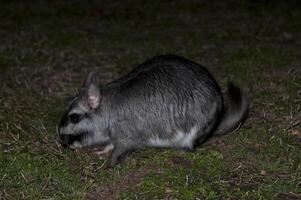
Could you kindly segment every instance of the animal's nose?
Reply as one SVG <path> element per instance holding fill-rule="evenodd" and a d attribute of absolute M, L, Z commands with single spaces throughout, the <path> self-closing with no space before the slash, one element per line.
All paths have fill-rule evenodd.
<path fill-rule="evenodd" d="M 65 148 L 69 146 L 69 139 L 68 135 L 60 135 L 60 141 L 61 145 Z"/>

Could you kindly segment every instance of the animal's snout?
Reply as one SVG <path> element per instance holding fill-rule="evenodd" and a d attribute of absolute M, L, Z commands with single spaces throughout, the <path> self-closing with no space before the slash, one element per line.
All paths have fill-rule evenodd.
<path fill-rule="evenodd" d="M 58 126 L 57 129 L 58 139 L 60 143 L 62 146 L 62 147 L 67 148 L 70 144 L 70 136 L 62 133 L 61 130 L 60 126 L 59 128 Z"/>
<path fill-rule="evenodd" d="M 70 139 L 68 135 L 60 135 L 60 142 L 63 147 L 66 148 L 70 145 Z"/>

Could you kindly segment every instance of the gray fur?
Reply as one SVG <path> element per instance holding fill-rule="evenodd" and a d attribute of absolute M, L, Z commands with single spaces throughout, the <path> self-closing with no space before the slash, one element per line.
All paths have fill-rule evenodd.
<path fill-rule="evenodd" d="M 197 142 L 201 142 L 215 132 L 219 134 L 224 134 L 237 128 L 246 118 L 249 107 L 249 101 L 237 87 L 229 84 L 229 97 L 225 104 L 219 86 L 207 70 L 203 67 L 193 62 L 175 55 L 165 55 L 152 58 L 140 65 L 127 75 L 102 87 L 98 88 L 99 92 L 97 108 L 93 108 L 89 102 L 91 87 L 95 87 L 95 75 L 89 75 L 83 87 L 70 104 L 62 119 L 59 129 L 63 145 L 73 148 L 84 146 L 110 144 L 114 147 L 110 155 L 109 166 L 114 166 L 120 156 L 129 151 L 151 146 L 158 147 L 165 147 L 185 149 L 193 149 Z M 68 116 L 73 112 L 77 112 L 82 116 L 80 121 L 76 124 L 71 123 Z"/>

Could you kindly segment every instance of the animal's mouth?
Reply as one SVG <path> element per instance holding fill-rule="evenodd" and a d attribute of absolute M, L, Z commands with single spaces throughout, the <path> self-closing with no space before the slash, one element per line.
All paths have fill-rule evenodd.
<path fill-rule="evenodd" d="M 63 148 L 67 148 L 69 145 L 62 142 L 60 143 Z"/>
<path fill-rule="evenodd" d="M 64 134 L 60 135 L 60 142 L 62 147 L 65 148 L 72 148 L 70 149 L 80 148 L 82 147 L 81 143 L 84 138 L 88 133 L 89 132 L 83 132 L 72 135 L 66 134 Z"/>
<path fill-rule="evenodd" d="M 83 145 L 78 142 L 74 142 L 73 144 L 69 145 L 69 148 L 72 149 L 78 149 L 83 147 Z"/>

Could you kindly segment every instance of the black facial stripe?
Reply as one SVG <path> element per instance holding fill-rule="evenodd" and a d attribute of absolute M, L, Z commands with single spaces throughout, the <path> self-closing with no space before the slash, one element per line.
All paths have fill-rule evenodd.
<path fill-rule="evenodd" d="M 79 133 L 75 135 L 69 135 L 69 142 L 67 143 L 72 144 L 77 141 L 79 142 L 83 140 L 82 139 L 89 133 L 87 132 L 83 132 Z"/>
<path fill-rule="evenodd" d="M 61 137 L 61 142 L 66 146 L 71 145 L 75 142 L 81 142 L 85 136 L 86 137 L 89 133 L 90 132 L 81 132 L 79 133 L 78 133 L 74 135 L 63 135 L 59 136 Z"/>
<path fill-rule="evenodd" d="M 77 142 L 81 143 L 83 139 L 89 135 L 91 133 L 87 132 L 81 132 L 79 133 L 78 133 L 74 135 L 69 135 L 63 134 L 65 135 L 60 135 L 61 143 L 63 147 L 69 147 L 67 146 L 74 144 L 72 143 Z"/>
<path fill-rule="evenodd" d="M 82 115 L 74 113 L 70 115 L 69 114 L 69 119 L 72 123 L 76 124 L 76 123 L 80 122 L 81 118 L 82 120 Z"/>
<path fill-rule="evenodd" d="M 71 110 L 77 106 L 78 100 L 77 102 L 78 98 L 77 95 L 73 96 L 68 102 L 69 102 L 67 112 L 66 110 L 63 114 L 63 116 L 60 122 L 60 127 L 62 127 L 66 126 L 69 122 L 68 114 Z"/>

